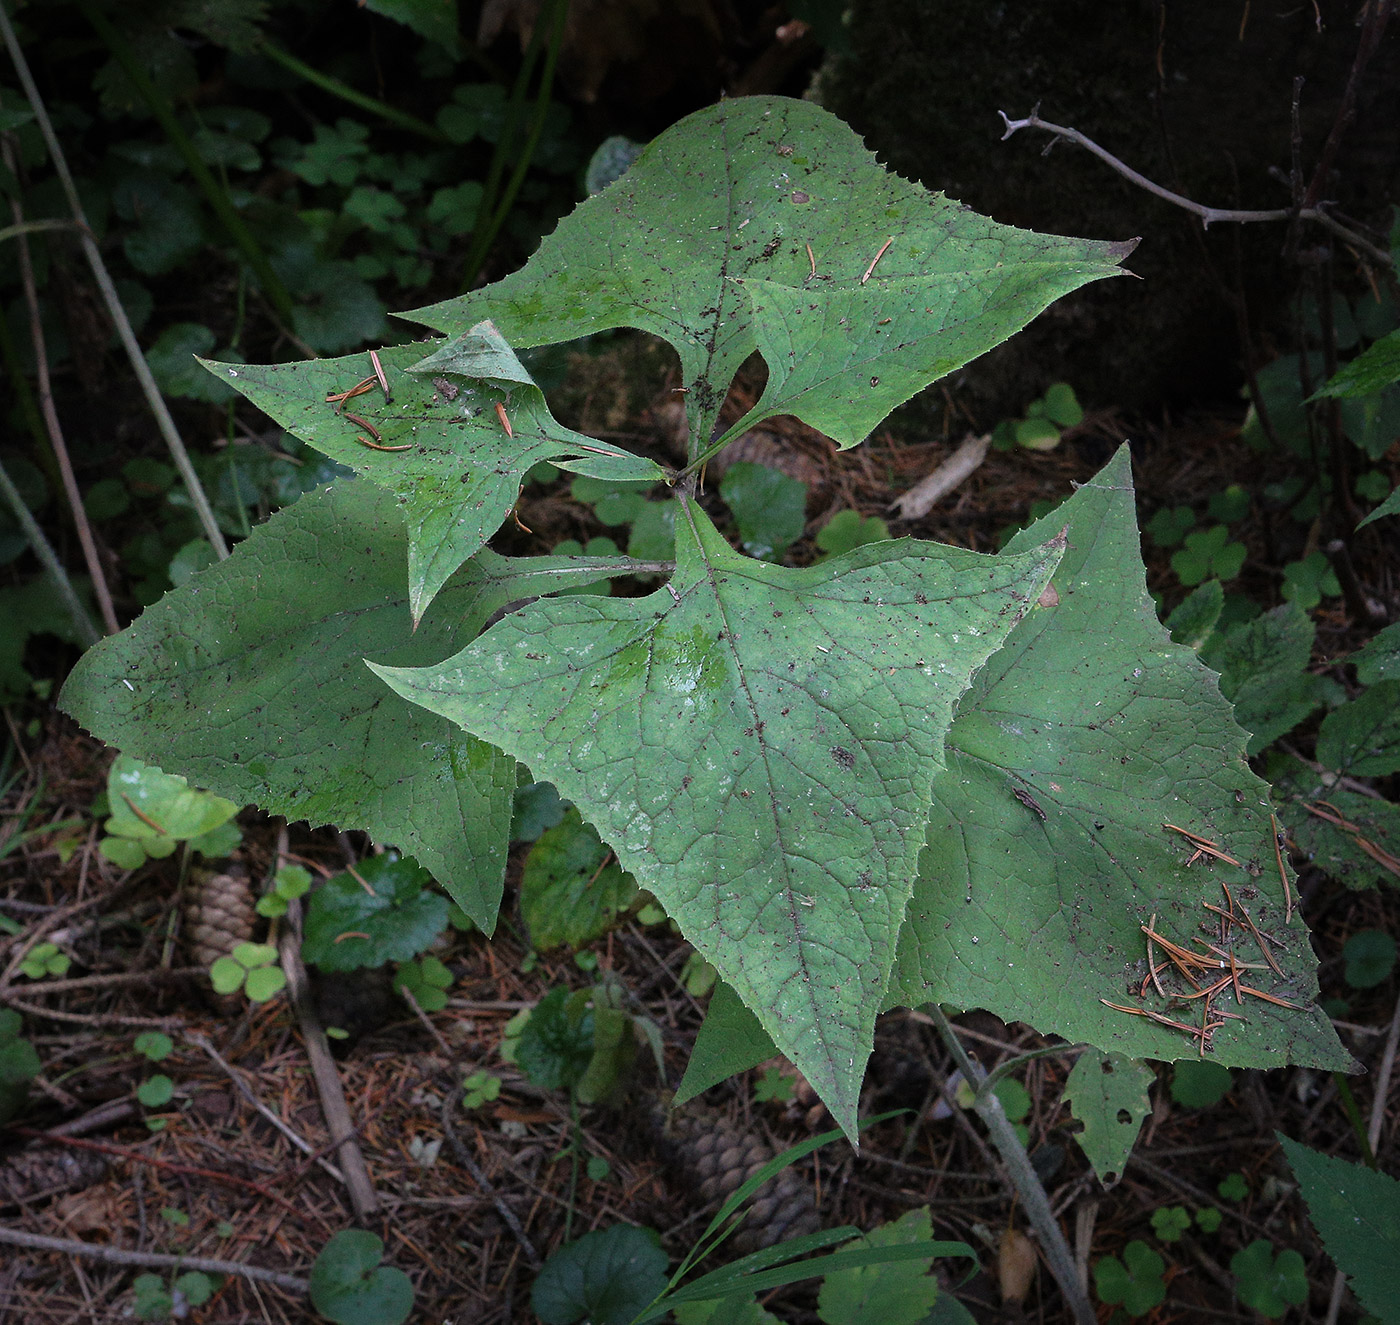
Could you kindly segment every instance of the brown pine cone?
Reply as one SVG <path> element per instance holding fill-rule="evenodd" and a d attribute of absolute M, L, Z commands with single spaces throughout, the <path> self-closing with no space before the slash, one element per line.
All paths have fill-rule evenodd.
<path fill-rule="evenodd" d="M 253 893 L 246 872 L 236 866 L 223 873 L 201 870 L 191 870 L 185 906 L 185 938 L 194 963 L 208 968 L 218 958 L 229 955 L 238 944 L 251 941 L 258 921 Z"/>
<path fill-rule="evenodd" d="M 677 1175 L 694 1188 L 701 1204 L 717 1206 L 774 1157 L 774 1152 L 762 1138 L 738 1127 L 720 1110 L 694 1102 L 667 1116 L 667 1100 L 657 1096 L 650 1111 L 658 1146 Z M 800 1173 L 790 1166 L 761 1187 L 747 1202 L 749 1213 L 730 1243 L 739 1254 L 770 1247 L 786 1239 L 819 1231 L 820 1223 L 811 1186 Z"/>

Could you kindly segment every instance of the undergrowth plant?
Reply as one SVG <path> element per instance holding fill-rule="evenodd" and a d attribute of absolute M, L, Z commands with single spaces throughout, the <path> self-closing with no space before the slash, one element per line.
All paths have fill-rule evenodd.
<path fill-rule="evenodd" d="M 1245 765 L 1246 735 L 1195 652 L 1168 639 L 1145 592 L 1127 451 L 994 557 L 912 539 L 859 541 L 801 570 L 736 551 L 719 533 L 696 486 L 704 462 L 763 419 L 794 414 L 848 449 L 921 388 L 1007 337 L 1061 294 L 1116 273 L 1131 246 L 1017 232 L 884 172 L 839 121 L 806 102 L 740 97 L 693 115 L 654 141 L 625 175 L 577 208 L 514 276 L 408 316 L 447 339 L 273 367 L 209 362 L 212 373 L 356 477 L 304 497 L 82 659 L 60 703 L 96 735 L 238 803 L 370 833 L 418 859 L 486 933 L 496 924 L 518 772 L 552 783 L 721 976 L 691 1075 L 713 1079 L 781 1051 L 806 1076 L 849 1137 L 878 1012 L 899 1005 L 975 1006 L 1132 1059 L 1208 1056 L 1229 1066 L 1350 1065 L 1315 997 L 1315 964 L 1275 840 L 1267 788 Z M 678 353 L 691 440 L 680 472 L 558 423 L 516 352 L 624 325 L 662 336 Z M 539 461 L 670 507 L 675 557 L 504 556 L 487 546 Z M 1237 1017 L 1180 998 L 1191 991 L 1158 940 L 1189 948 L 1209 905 L 1230 908 L 1223 943 L 1248 965 L 1252 994 Z M 734 373 L 755 349 L 769 370 L 760 400 L 722 433 L 716 423 Z M 622 576 L 663 578 L 639 598 L 558 592 Z"/>

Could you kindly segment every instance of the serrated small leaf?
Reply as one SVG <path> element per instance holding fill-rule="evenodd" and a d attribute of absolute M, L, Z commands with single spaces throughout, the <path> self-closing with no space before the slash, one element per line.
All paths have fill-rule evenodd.
<path fill-rule="evenodd" d="M 618 914 L 630 906 L 637 892 L 636 882 L 617 865 L 611 848 L 604 845 L 591 825 L 585 825 L 576 809 L 570 809 L 561 824 L 544 832 L 527 857 L 521 880 L 520 909 L 534 948 L 543 951 L 562 945 L 579 948 L 607 932 Z"/>
<path fill-rule="evenodd" d="M 362 860 L 354 869 L 331 878 L 313 895 L 305 920 L 302 945 L 303 959 L 325 971 L 344 971 L 378 966 L 391 961 L 407 961 L 422 952 L 446 929 L 448 900 L 431 888 L 431 876 L 410 858 L 398 859 L 387 853 Z"/>
<path fill-rule="evenodd" d="M 677 572 L 669 587 L 642 599 L 574 598 L 530 603 L 441 666 L 422 669 L 376 668 L 399 693 L 502 745 L 574 803 L 750 1007 L 853 1135 L 856 1099 L 913 866 L 928 785 L 953 705 L 972 674 L 1037 599 L 1061 548 L 1054 542 L 1007 560 L 911 540 L 875 544 L 803 571 L 771 566 L 734 553 L 698 506 L 677 523 Z"/>
<path fill-rule="evenodd" d="M 1355 777 L 1379 777 L 1400 770 L 1400 681 L 1383 681 L 1372 686 L 1360 697 L 1335 709 L 1324 719 L 1318 737 L 1315 757 L 1328 769 Z"/>
<path fill-rule="evenodd" d="M 1390 1176 L 1313 1150 L 1278 1134 L 1279 1141 L 1297 1178 L 1311 1219 L 1327 1249 L 1365 1308 L 1386 1323 L 1400 1321 L 1400 1183 Z"/>
<path fill-rule="evenodd" d="M 940 1294 L 937 1281 L 929 1275 L 934 1259 L 932 1249 L 927 1259 L 906 1260 L 833 1271 L 824 1278 L 818 1301 L 819 1314 L 825 1325 L 920 1325 Z M 914 1209 L 846 1245 L 847 1249 L 869 1247 L 914 1246 L 932 1241 L 932 1226 L 928 1207 Z"/>
<path fill-rule="evenodd" d="M 666 1285 L 667 1257 L 653 1232 L 633 1226 L 615 1225 L 608 1229 L 590 1233 L 562 1247 L 547 1259 L 532 1287 L 531 1307 L 545 1325 L 571 1325 L 586 1318 L 595 1325 L 627 1325 Z"/>
<path fill-rule="evenodd" d="M 1146 1064 L 1119 1054 L 1088 1051 L 1079 1056 L 1065 1084 L 1064 1095 L 1074 1117 L 1084 1126 L 1075 1138 L 1104 1186 L 1116 1184 L 1138 1135 L 1143 1120 L 1152 1112 L 1148 1092 L 1156 1077 Z"/>
<path fill-rule="evenodd" d="M 410 601 L 415 624 L 452 574 L 485 543 L 507 516 L 532 465 L 544 459 L 575 472 L 622 479 L 659 481 L 664 472 L 655 464 L 561 426 L 551 417 L 543 395 L 489 321 L 473 328 L 426 358 L 421 343 L 385 348 L 378 355 L 393 397 L 387 401 L 379 389 L 346 402 L 343 412 L 325 399 L 375 374 L 368 354 L 268 366 L 204 363 L 208 369 L 310 445 L 395 495 L 407 521 Z M 454 373 L 462 384 L 450 401 L 433 386 L 432 378 Z M 361 437 L 383 447 L 408 447 L 400 451 L 380 451 L 356 439 Z M 513 435 L 508 434 L 495 406 L 505 409 Z M 347 415 L 369 422 L 368 429 Z"/>

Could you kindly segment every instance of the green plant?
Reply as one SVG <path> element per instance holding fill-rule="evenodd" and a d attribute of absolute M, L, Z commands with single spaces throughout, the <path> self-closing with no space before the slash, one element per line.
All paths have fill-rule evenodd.
<path fill-rule="evenodd" d="M 1245 544 L 1229 540 L 1229 532 L 1225 525 L 1217 525 L 1205 531 L 1185 534 L 1183 549 L 1173 554 L 1170 565 L 1184 586 L 1191 587 L 1210 577 L 1225 581 L 1235 578 L 1240 572 L 1246 553 Z"/>
<path fill-rule="evenodd" d="M 1163 1302 L 1166 1296 L 1165 1263 L 1162 1257 L 1142 1241 L 1134 1240 L 1125 1246 L 1121 1259 L 1114 1256 L 1105 1257 L 1096 1262 L 1094 1269 L 1095 1288 L 1101 1301 L 1112 1305 L 1121 1305 L 1128 1315 L 1134 1317 L 1145 1315 Z"/>
<path fill-rule="evenodd" d="M 637 882 L 616 863 L 616 854 L 602 843 L 593 827 L 584 823 L 577 809 L 569 808 L 560 824 L 543 832 L 528 854 L 521 880 L 521 911 L 534 949 L 543 950 L 562 945 L 578 948 L 607 932 L 618 917 L 630 907 L 637 896 Z"/>
<path fill-rule="evenodd" d="M 62 700 L 90 729 L 268 809 L 365 829 L 417 856 L 485 932 L 496 919 L 519 761 L 570 801 L 759 1019 L 769 1039 L 809 1080 L 850 1134 L 877 1011 L 896 1004 L 980 1005 L 1068 1037 L 1170 1060 L 1200 1051 L 1196 1030 L 1123 1010 L 1122 952 L 1143 953 L 1142 924 L 1219 900 L 1217 878 L 1184 870 L 1183 839 L 1162 827 L 1161 803 L 1239 862 L 1274 859 L 1266 790 L 1243 763 L 1245 739 L 1193 652 L 1169 644 L 1145 597 L 1126 452 L 994 558 L 912 540 L 865 542 L 803 571 L 768 565 L 731 550 L 695 499 L 694 480 L 710 455 L 765 418 L 794 413 L 849 448 L 919 388 L 999 341 L 1062 292 L 1115 273 L 1126 247 L 1007 231 L 880 171 L 844 126 L 807 103 L 743 97 L 699 113 L 662 135 L 617 183 L 579 207 L 513 277 L 413 316 L 450 337 L 438 350 L 386 346 L 364 414 L 391 453 L 369 448 L 327 400 L 373 372 L 365 356 L 266 367 L 211 363 L 211 371 L 362 478 L 301 499 L 79 664 Z M 692 440 L 681 474 L 560 426 L 513 350 L 624 324 L 665 336 L 680 353 Z M 634 559 L 506 558 L 485 548 L 538 461 L 606 482 L 674 484 L 675 561 L 669 581 L 644 598 L 536 596 L 610 576 L 658 571 Z M 1311 996 L 1316 984 L 1299 917 L 1285 915 L 1282 880 L 1254 902 L 1256 924 L 1295 936 L 1279 958 L 1291 997 L 1210 1029 L 1209 1048 L 1224 1063 L 1349 1062 Z M 770 369 L 762 398 L 718 437 L 714 425 L 732 375 L 755 348 Z M 182 722 L 192 707 L 222 720 Z"/>
<path fill-rule="evenodd" d="M 1219 1102 L 1231 1089 L 1233 1082 L 1232 1073 L 1218 1064 L 1206 1061 L 1184 1060 L 1174 1065 L 1172 1073 L 1171 1094 L 1175 1102 L 1190 1108 L 1208 1108 Z"/>
<path fill-rule="evenodd" d="M 37 1052 L 31 1042 L 21 1037 L 22 1020 L 19 1013 L 9 1008 L 0 1009 L 0 1123 L 7 1122 L 21 1112 L 28 1098 L 29 1084 L 43 1069 Z"/>
<path fill-rule="evenodd" d="M 463 1107 L 468 1110 L 477 1109 L 499 1097 L 502 1083 L 501 1078 L 482 1069 L 468 1075 L 463 1082 Z"/>
<path fill-rule="evenodd" d="M 1058 446 L 1064 431 L 1077 426 L 1083 421 L 1083 410 L 1071 386 L 1066 383 L 1056 383 L 1028 407 L 1023 418 L 1003 420 L 992 432 L 992 444 L 999 449 L 1008 450 L 1018 446 L 1036 450 L 1050 450 Z"/>
<path fill-rule="evenodd" d="M 290 903 L 306 894 L 311 885 L 311 876 L 304 868 L 294 865 L 283 865 L 275 874 L 272 888 L 256 901 L 256 910 L 259 915 L 269 918 L 278 918 L 286 914 Z"/>
<path fill-rule="evenodd" d="M 114 762 L 108 776 L 107 795 L 111 816 L 104 825 L 106 836 L 97 843 L 103 855 L 123 869 L 137 869 L 148 859 L 169 857 L 183 841 L 191 850 L 213 858 L 230 854 L 242 837 L 231 821 L 240 807 L 217 795 L 191 788 L 183 776 L 165 774 L 159 769 L 122 754 Z"/>
<path fill-rule="evenodd" d="M 146 1273 L 136 1276 L 132 1283 L 135 1299 L 132 1309 L 136 1319 L 158 1321 L 186 1318 L 191 1307 L 200 1307 L 213 1296 L 218 1282 L 218 1276 L 212 1277 L 200 1271 L 188 1271 L 168 1281 L 158 1274 Z"/>
<path fill-rule="evenodd" d="M 378 966 L 390 961 L 407 962 L 428 948 L 446 928 L 449 900 L 431 888 L 432 877 L 412 860 L 391 852 L 366 858 L 356 866 L 326 881 L 312 897 L 304 923 L 302 953 L 305 960 L 327 971 L 343 971 Z"/>
<path fill-rule="evenodd" d="M 1242 1173 L 1232 1172 L 1218 1184 L 1217 1189 L 1218 1193 L 1223 1199 L 1234 1202 L 1243 1201 L 1249 1194 L 1249 1186 Z"/>
<path fill-rule="evenodd" d="M 66 974 L 71 964 L 71 958 L 61 951 L 55 943 L 45 941 L 34 945 L 26 954 L 19 968 L 22 974 L 33 980 L 39 980 L 51 976 L 60 977 Z"/>
<path fill-rule="evenodd" d="M 1196 1211 L 1195 1218 L 1197 1225 L 1204 1233 L 1211 1234 L 1217 1232 L 1223 1220 L 1223 1212 L 1214 1207 L 1209 1207 Z"/>
<path fill-rule="evenodd" d="M 1169 1244 L 1180 1240 L 1192 1222 L 1192 1216 L 1183 1206 L 1161 1207 L 1153 1212 L 1151 1221 L 1154 1232 L 1160 1241 Z"/>
<path fill-rule="evenodd" d="M 317 1257 L 310 1274 L 310 1296 L 313 1305 L 322 1316 L 338 1325 L 399 1325 L 408 1318 L 413 1306 L 413 1286 L 407 1275 L 396 1267 L 380 1265 L 384 1250 L 382 1239 L 364 1230 L 348 1229 L 334 1234 Z"/>
<path fill-rule="evenodd" d="M 136 1089 L 137 1098 L 146 1108 L 161 1108 L 170 1102 L 174 1094 L 174 1081 L 164 1074 L 155 1074 L 140 1083 Z"/>
<path fill-rule="evenodd" d="M 1231 1257 L 1230 1269 L 1237 1281 L 1236 1291 L 1241 1303 L 1272 1319 L 1283 1316 L 1291 1305 L 1302 1305 L 1308 1299 L 1308 1286 L 1303 1258 L 1296 1250 L 1287 1249 L 1275 1255 L 1272 1243 L 1260 1238 Z"/>
<path fill-rule="evenodd" d="M 720 485 L 720 493 L 735 520 L 743 549 L 748 555 L 763 560 L 780 562 L 788 548 L 802 535 L 805 524 L 806 485 L 777 470 L 747 461 L 738 461 L 727 469 Z M 827 534 L 828 543 L 837 535 Z"/>
<path fill-rule="evenodd" d="M 276 949 L 267 944 L 239 943 L 230 955 L 218 958 L 212 963 L 210 970 L 211 982 L 215 991 L 223 995 L 233 994 L 241 988 L 252 1002 L 266 1002 L 282 991 L 286 984 L 286 975 L 277 963 L 278 955 Z"/>
<path fill-rule="evenodd" d="M 862 517 L 857 511 L 845 510 L 836 513 L 818 532 L 815 538 L 816 545 L 825 558 L 839 556 L 860 547 L 889 539 L 888 525 L 878 517 Z"/>
<path fill-rule="evenodd" d="M 794 1084 L 791 1077 L 783 1074 L 778 1067 L 769 1067 L 754 1085 L 754 1100 L 759 1103 L 776 1102 L 785 1103 L 794 1097 Z"/>
<path fill-rule="evenodd" d="M 1367 1310 L 1384 1322 L 1400 1318 L 1400 1182 L 1365 1166 L 1320 1153 L 1280 1135 L 1279 1140 L 1298 1181 L 1311 1219 L 1332 1258 L 1349 1279 L 1350 1285 Z"/>
<path fill-rule="evenodd" d="M 447 991 L 451 985 L 453 977 L 451 971 L 435 957 L 425 956 L 418 961 L 398 964 L 394 979 L 394 987 L 412 996 L 418 1007 L 426 1013 L 441 1011 L 447 1004 Z"/>

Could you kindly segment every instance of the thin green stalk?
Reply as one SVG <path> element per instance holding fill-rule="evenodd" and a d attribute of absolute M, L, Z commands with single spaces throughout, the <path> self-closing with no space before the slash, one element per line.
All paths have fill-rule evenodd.
<path fill-rule="evenodd" d="M 54 219 L 21 222 L 0 229 L 0 241 L 37 232 L 56 230 L 73 230 L 76 222 Z"/>
<path fill-rule="evenodd" d="M 0 461 L 0 488 L 35 554 L 50 576 L 60 597 L 68 611 L 81 642 L 87 647 L 97 643 L 102 637 L 77 595 L 65 570 L 41 529 L 24 503 L 20 493 Z"/>
<path fill-rule="evenodd" d="M 489 165 L 477 222 L 473 229 L 465 263 L 463 287 L 464 291 L 472 288 L 499 229 L 496 219 L 499 191 L 508 156 L 516 137 L 524 107 L 528 85 L 543 46 L 546 32 L 555 26 L 555 17 L 559 10 L 567 11 L 568 0 L 553 0 L 548 16 L 541 14 L 526 50 L 508 102 L 506 119 Z"/>
<path fill-rule="evenodd" d="M 553 28 L 537 95 L 535 112 L 524 148 L 518 158 L 510 179 L 490 220 L 489 228 L 485 236 L 485 250 L 480 257 L 482 261 L 509 214 L 536 152 L 547 115 L 568 9 L 568 0 L 556 0 L 553 17 Z"/>
<path fill-rule="evenodd" d="M 225 189 L 221 188 L 179 123 L 171 103 L 142 70 L 126 42 L 106 18 L 86 0 L 79 0 L 79 7 L 108 48 L 135 89 L 146 103 L 172 145 L 181 156 L 205 199 L 257 277 L 260 285 L 282 320 L 290 327 L 294 321 L 294 305 L 290 294 L 272 267 L 265 253 L 234 207 Z"/>
<path fill-rule="evenodd" d="M 65 157 L 3 3 L 0 3 L 0 31 L 23 89 L 30 104 L 79 229 L 81 244 L 103 299 L 135 374 L 187 489 L 204 531 L 220 560 L 228 556 L 228 547 L 182 440 L 147 363 L 100 252 L 92 236 Z"/>
<path fill-rule="evenodd" d="M 297 76 L 339 99 L 371 114 L 392 125 L 418 135 L 440 145 L 451 145 L 451 140 L 433 125 L 417 117 L 360 92 L 351 86 L 305 63 L 265 37 L 258 44 L 258 51 Z"/>
<path fill-rule="evenodd" d="M 1052 1209 L 1043 1185 L 994 1092 L 980 1090 L 987 1074 L 965 1051 L 947 1018 L 935 1002 L 924 1008 L 966 1079 L 979 1089 L 974 1105 L 1007 1169 L 1008 1175 L 1039 1238 L 1047 1262 L 1078 1325 L 1096 1325 L 1096 1316 L 1078 1276 L 1074 1258 Z"/>
<path fill-rule="evenodd" d="M 984 1094 L 993 1090 L 1000 1081 L 1031 1061 L 1042 1057 L 1055 1056 L 1079 1052 L 1085 1049 L 1086 1045 L 1076 1044 L 1061 1044 L 1019 1054 L 999 1065 L 987 1076 L 978 1089 L 978 1094 Z"/>
<path fill-rule="evenodd" d="M 1346 1079 L 1339 1072 L 1333 1072 L 1332 1077 L 1337 1088 L 1344 1112 L 1351 1127 L 1361 1152 L 1362 1160 L 1371 1170 L 1378 1170 L 1378 1164 L 1354 1095 Z"/>

